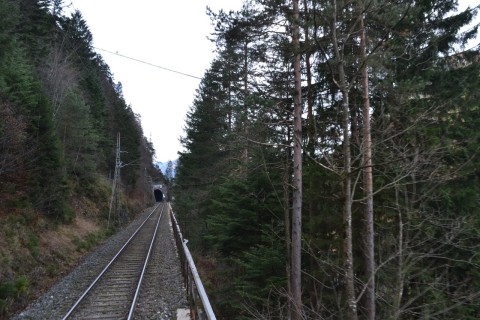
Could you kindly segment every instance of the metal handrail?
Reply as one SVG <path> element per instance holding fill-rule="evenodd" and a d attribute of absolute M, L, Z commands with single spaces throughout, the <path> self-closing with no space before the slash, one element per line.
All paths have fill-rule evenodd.
<path fill-rule="evenodd" d="M 217 320 L 201 280 L 190 252 L 187 246 L 188 240 L 184 239 L 181 232 L 176 218 L 170 205 L 170 211 L 174 234 L 178 249 L 181 253 L 180 258 L 182 266 L 182 270 L 189 297 L 191 311 L 193 311 L 192 318 L 194 320 Z"/>

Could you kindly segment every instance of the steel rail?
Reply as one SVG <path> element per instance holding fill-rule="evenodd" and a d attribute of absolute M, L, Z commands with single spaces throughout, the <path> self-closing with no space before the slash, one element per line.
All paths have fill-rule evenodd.
<path fill-rule="evenodd" d="M 152 210 L 151 212 L 143 222 L 121 248 L 117 253 L 110 261 L 107 265 L 90 285 L 83 293 L 69 310 L 66 315 L 61 319 L 64 320 L 68 319 L 79 305 L 92 289 L 98 282 L 110 267 L 114 263 L 117 258 L 124 250 L 131 241 L 137 234 L 147 221 L 153 214 L 162 203 L 158 203 Z"/>
<path fill-rule="evenodd" d="M 144 277 L 151 254 L 157 235 L 158 228 L 164 212 L 165 207 L 164 205 L 157 221 L 156 225 L 149 248 L 142 270 L 137 286 L 127 319 L 130 320 L 132 319 L 138 297 L 140 290 Z"/>

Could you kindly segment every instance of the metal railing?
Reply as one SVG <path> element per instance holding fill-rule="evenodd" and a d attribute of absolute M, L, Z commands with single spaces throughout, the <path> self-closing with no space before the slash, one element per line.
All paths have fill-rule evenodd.
<path fill-rule="evenodd" d="M 191 318 L 194 320 L 216 320 L 216 318 L 196 268 L 192 257 L 187 245 L 188 240 L 183 238 L 179 225 L 170 205 L 171 219 L 176 243 L 180 254 L 180 260 L 184 279 L 191 311 Z"/>

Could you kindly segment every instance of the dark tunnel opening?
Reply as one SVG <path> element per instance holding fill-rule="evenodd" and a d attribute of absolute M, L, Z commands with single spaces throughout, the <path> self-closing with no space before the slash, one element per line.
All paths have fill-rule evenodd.
<path fill-rule="evenodd" d="M 157 189 L 154 190 L 155 201 L 158 202 L 162 202 L 164 197 L 164 196 L 161 190 Z"/>

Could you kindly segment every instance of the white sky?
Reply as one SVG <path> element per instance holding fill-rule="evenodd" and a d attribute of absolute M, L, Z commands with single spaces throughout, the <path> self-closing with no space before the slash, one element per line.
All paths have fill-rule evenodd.
<path fill-rule="evenodd" d="M 169 1 L 151 0 L 71 0 L 73 7 L 81 12 L 93 36 L 95 47 L 127 56 L 156 65 L 202 78 L 214 57 L 214 45 L 206 38 L 214 31 L 210 19 L 206 14 L 207 5 L 216 12 L 220 10 L 240 10 L 243 0 L 173 0 Z M 184 134 L 185 118 L 186 114 L 192 104 L 200 80 L 171 72 L 124 58 L 104 51 L 96 50 L 109 66 L 115 81 L 122 83 L 124 97 L 127 103 L 131 105 L 134 112 L 140 114 L 144 135 L 154 143 L 157 160 L 164 162 L 178 158 L 177 152 L 181 149 L 179 138 Z M 65 7 L 70 4 L 70 0 L 64 0 Z"/>
<path fill-rule="evenodd" d="M 153 0 L 64 0 L 65 5 L 72 3 L 75 9 L 80 10 L 93 35 L 95 47 L 113 52 L 201 78 L 214 57 L 214 45 L 206 38 L 214 31 L 206 12 L 207 5 L 217 13 L 220 9 L 228 10 L 240 10 L 243 0 L 173 0 L 169 1 Z M 171 72 L 127 59 L 117 55 L 97 50 L 108 64 L 116 82 L 121 81 L 126 102 L 131 105 L 134 112 L 140 114 L 144 135 L 154 143 L 157 160 L 163 162 L 176 159 L 181 148 L 179 138 L 184 134 L 185 118 L 186 114 L 192 104 L 200 80 Z M 480 0 L 459 0 L 461 10 L 468 5 L 472 7 L 480 4 Z"/>

